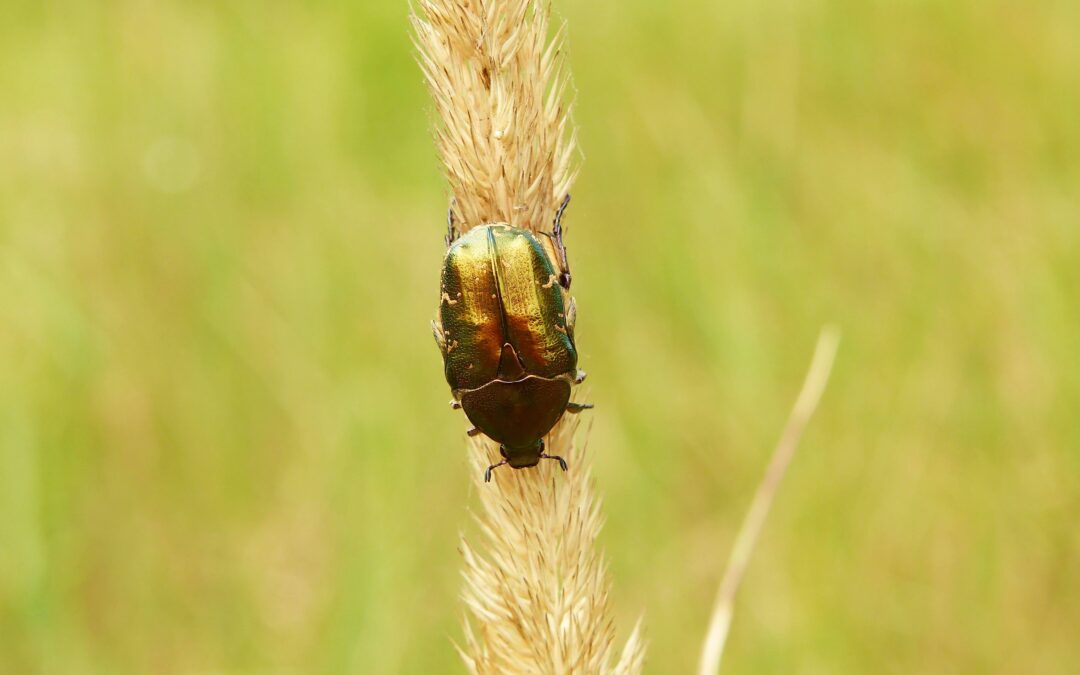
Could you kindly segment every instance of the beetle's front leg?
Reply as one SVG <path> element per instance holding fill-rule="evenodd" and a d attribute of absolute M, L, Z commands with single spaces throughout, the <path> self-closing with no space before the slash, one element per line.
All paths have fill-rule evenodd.
<path fill-rule="evenodd" d="M 569 402 L 566 407 L 566 412 L 575 414 L 581 412 L 585 410 L 593 409 L 595 405 L 586 403 L 581 403 Z"/>

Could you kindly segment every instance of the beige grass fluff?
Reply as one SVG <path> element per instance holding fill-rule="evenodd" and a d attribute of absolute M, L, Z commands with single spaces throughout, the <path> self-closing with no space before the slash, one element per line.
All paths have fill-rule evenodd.
<path fill-rule="evenodd" d="M 575 139 L 567 100 L 569 79 L 561 58 L 562 30 L 550 40 L 548 36 L 550 5 L 532 0 L 420 0 L 413 22 L 420 63 L 441 121 L 436 130 L 436 140 L 455 200 L 454 211 L 462 231 L 478 224 L 504 222 L 538 231 L 549 228 L 555 209 L 569 191 L 574 178 Z"/>
<path fill-rule="evenodd" d="M 599 501 L 593 492 L 588 458 L 574 438 L 579 419 L 567 414 L 546 439 L 549 452 L 566 457 L 571 467 L 564 475 L 553 461 L 528 470 L 496 472 L 490 484 L 482 483 L 483 470 L 498 459 L 497 447 L 478 438 L 470 443 L 470 465 L 482 507 L 476 516 L 481 534 L 478 542 L 463 540 L 465 603 L 469 613 L 461 655 L 472 673 L 604 673 L 631 674 L 641 672 L 645 649 L 637 627 L 622 650 L 616 654 L 607 569 L 595 542 L 602 524 Z M 569 79 L 561 58 L 562 30 L 549 37 L 550 5 L 532 0 L 419 0 L 412 18 L 420 63 L 438 113 L 436 140 L 453 196 L 452 206 L 459 229 L 502 221 L 536 231 L 549 230 L 558 205 L 568 193 L 576 173 L 574 132 L 568 100 Z"/>

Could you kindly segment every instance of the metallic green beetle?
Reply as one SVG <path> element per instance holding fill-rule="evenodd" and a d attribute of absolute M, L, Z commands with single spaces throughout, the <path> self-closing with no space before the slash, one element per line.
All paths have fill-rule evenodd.
<path fill-rule="evenodd" d="M 567 463 L 560 457 L 545 454 L 543 438 L 566 412 L 578 412 L 593 406 L 569 402 L 572 387 L 586 377 L 577 367 L 577 350 L 574 342 L 575 302 L 568 292 L 571 280 L 562 238 L 561 217 L 569 201 L 568 195 L 557 212 L 553 234 L 537 234 L 502 223 L 474 227 L 459 237 L 455 231 L 452 210 L 448 218 L 447 250 L 442 271 L 439 319 L 432 324 L 436 341 L 444 358 L 445 374 L 453 395 L 452 407 L 462 408 L 474 426 L 469 435 L 483 434 L 500 443 L 502 461 L 487 468 L 484 479 L 489 482 L 493 468 L 507 464 L 514 468 L 533 467 L 543 458 L 557 460 L 564 471 Z"/>

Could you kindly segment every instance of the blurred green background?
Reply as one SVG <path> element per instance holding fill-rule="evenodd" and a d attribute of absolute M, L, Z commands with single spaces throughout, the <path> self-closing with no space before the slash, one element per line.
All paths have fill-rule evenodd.
<path fill-rule="evenodd" d="M 1080 117 L 1080 4 L 1069 0 L 786 0 L 561 2 L 556 9 L 567 19 L 585 164 L 567 220 L 589 397 L 597 404 L 589 443 L 608 519 L 601 543 L 610 558 L 621 635 L 645 611 L 652 673 L 690 672 L 729 545 L 801 381 L 819 326 L 833 320 L 845 331 L 834 379 L 784 486 L 740 597 L 725 673 L 1080 673 Z M 404 2 L 4 1 L 0 26 L 0 673 L 461 673 L 451 640 L 460 635 L 458 534 L 469 523 L 463 416 L 453 411 L 427 323 L 435 311 L 447 195 L 430 138 L 432 110 L 411 51 Z"/>

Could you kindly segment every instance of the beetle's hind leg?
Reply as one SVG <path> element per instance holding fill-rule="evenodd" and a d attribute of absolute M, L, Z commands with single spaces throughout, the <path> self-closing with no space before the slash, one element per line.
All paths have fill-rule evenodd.
<path fill-rule="evenodd" d="M 559 262 L 561 270 L 559 282 L 564 289 L 569 290 L 571 284 L 572 278 L 569 267 L 568 258 L 565 245 L 563 241 L 562 220 L 563 215 L 571 199 L 570 194 L 567 194 L 558 209 L 555 216 L 552 234 L 554 238 L 556 247 L 560 258 Z"/>
<path fill-rule="evenodd" d="M 453 201 L 448 209 L 447 216 L 447 233 L 444 238 L 447 247 L 448 249 L 457 238 L 457 232 L 455 226 L 455 221 Z"/>
<path fill-rule="evenodd" d="M 593 409 L 595 405 L 586 403 L 579 403 L 572 402 L 568 403 L 565 412 L 577 414 L 585 410 Z"/>

